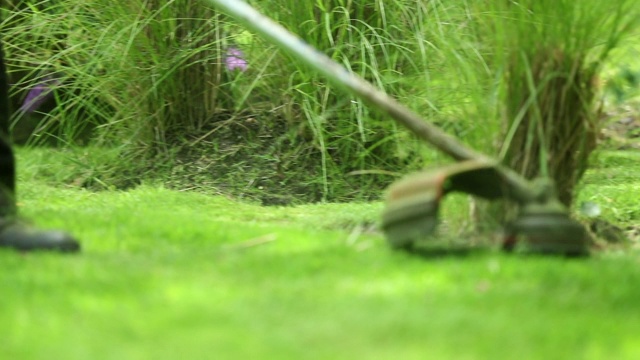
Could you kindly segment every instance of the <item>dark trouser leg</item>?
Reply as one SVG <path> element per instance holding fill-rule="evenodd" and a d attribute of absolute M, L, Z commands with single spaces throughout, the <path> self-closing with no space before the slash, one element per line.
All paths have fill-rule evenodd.
<path fill-rule="evenodd" d="M 8 82 L 4 59 L 4 50 L 2 46 L 2 41 L 0 41 L 0 217 L 5 217 L 15 215 L 15 163 L 14 156 L 9 141 L 9 119 L 10 113 L 8 99 Z"/>
<path fill-rule="evenodd" d="M 15 181 L 15 160 L 9 137 L 9 120 L 10 116 L 8 96 L 8 80 L 5 66 L 2 39 L 0 39 L 0 247 L 11 248 L 22 251 L 45 250 L 51 250 L 69 252 L 79 251 L 80 245 L 74 238 L 64 232 L 56 231 L 40 231 L 17 221 Z"/>
<path fill-rule="evenodd" d="M 0 217 L 9 217 L 15 215 L 16 211 L 15 202 L 15 164 L 13 154 L 9 143 L 4 139 L 0 137 Z"/>

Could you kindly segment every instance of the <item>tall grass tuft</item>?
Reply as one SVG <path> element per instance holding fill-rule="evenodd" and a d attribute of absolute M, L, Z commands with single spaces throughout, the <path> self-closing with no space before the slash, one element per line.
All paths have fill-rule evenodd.
<path fill-rule="evenodd" d="M 273 72 L 281 75 L 266 79 L 266 85 L 276 92 L 282 93 L 281 113 L 288 125 L 296 134 L 298 141 L 311 143 L 320 156 L 320 173 L 316 181 L 325 200 L 344 196 L 337 193 L 347 191 L 354 195 L 362 189 L 379 188 L 393 179 L 388 173 L 402 171 L 408 166 L 415 167 L 421 162 L 415 141 L 399 133 L 391 121 L 379 117 L 355 98 L 344 96 L 321 77 L 292 59 L 279 59 Z M 416 69 L 405 65 L 414 52 L 405 46 L 409 39 L 401 38 L 409 33 L 407 27 L 417 25 L 409 18 L 404 17 L 403 10 L 406 2 L 384 0 L 368 1 L 325 0 L 316 2 L 287 0 L 282 2 L 256 3 L 257 7 L 314 46 L 348 68 L 390 92 L 396 93 L 399 77 L 414 74 Z M 349 173 L 359 173 L 364 175 L 344 176 Z M 424 63 L 417 67 L 424 71 Z M 285 78 L 286 84 L 279 80 Z"/>
<path fill-rule="evenodd" d="M 54 79 L 51 94 L 57 106 L 51 107 L 51 101 L 38 108 L 41 112 L 36 115 L 18 111 L 12 120 L 12 127 L 18 138 L 32 133 L 31 142 L 39 143 L 52 138 L 56 138 L 63 143 L 71 143 L 84 133 L 111 118 L 114 112 L 107 102 L 102 101 L 101 86 L 105 81 L 96 81 L 98 75 L 102 72 L 99 62 L 92 60 L 91 39 L 85 37 L 85 32 L 81 24 L 79 14 L 66 2 L 42 2 L 11 1 L 3 17 L 2 32 L 7 44 L 8 60 L 11 82 L 11 95 L 15 108 L 19 108 L 30 89 L 45 81 Z"/>
<path fill-rule="evenodd" d="M 287 28 L 349 69 L 410 106 L 430 120 L 436 122 L 472 143 L 485 147 L 490 144 L 495 122 L 488 119 L 487 113 L 495 110 L 482 101 L 476 101 L 482 89 L 480 80 L 491 76 L 489 72 L 478 74 L 477 69 L 482 67 L 483 60 L 474 47 L 478 42 L 470 37 L 474 30 L 465 6 L 444 1 L 386 0 L 365 1 L 359 0 L 326 0 L 313 2 L 306 1 L 256 2 L 257 7 L 280 22 Z M 360 188 L 367 188 L 370 182 L 390 181 L 393 177 L 370 175 L 376 171 L 401 173 L 421 165 L 422 155 L 429 161 L 442 161 L 436 153 L 419 150 L 415 140 L 392 121 L 369 109 L 357 99 L 345 96 L 328 84 L 319 75 L 312 73 L 293 59 L 290 63 L 278 62 L 275 72 L 284 74 L 289 83 L 284 93 L 283 113 L 291 127 L 299 128 L 298 132 L 314 141 L 322 156 L 324 190 L 331 196 L 331 179 L 340 174 L 357 172 L 368 174 L 360 177 Z M 272 87 L 280 89 L 284 88 L 280 82 L 273 82 Z"/>
<path fill-rule="evenodd" d="M 221 108 L 232 108 L 233 100 L 225 89 L 230 81 L 225 76 L 223 65 L 225 35 L 220 21 L 220 16 L 196 1 L 187 0 L 127 2 L 134 17 L 129 16 L 124 25 L 128 29 L 124 35 L 122 45 L 126 55 L 122 60 L 129 61 L 123 68 L 127 70 L 130 81 L 121 82 L 123 92 L 129 100 L 124 108 L 135 108 L 142 122 L 132 119 L 128 122 L 137 138 L 148 145 L 153 144 L 162 148 L 168 146 L 167 134 L 179 132 L 192 132 L 200 129 Z M 117 18 L 116 14 L 108 18 Z"/>
<path fill-rule="evenodd" d="M 45 1 L 33 5 L 21 2 L 11 9 L 9 19 L 3 23 L 3 30 L 9 40 L 15 90 L 22 93 L 49 73 L 58 74 L 62 84 L 57 94 L 71 94 L 69 102 L 58 101 L 58 107 L 49 113 L 47 122 L 62 122 L 61 117 L 67 116 L 77 126 L 91 120 L 86 110 L 97 112 L 100 129 L 98 138 L 103 140 L 116 138 L 128 141 L 135 139 L 150 145 L 162 143 L 167 131 L 182 129 L 186 131 L 201 127 L 220 106 L 231 106 L 233 99 L 223 89 L 229 80 L 221 70 L 227 38 L 219 17 L 214 11 L 193 0 L 111 2 L 99 1 L 63 1 L 52 3 Z M 91 109 L 101 104 L 100 109 Z"/>
<path fill-rule="evenodd" d="M 176 154 L 188 150 L 193 154 L 182 162 L 212 178 L 256 187 L 266 179 L 271 189 L 301 183 L 301 192 L 314 193 L 311 199 L 340 200 L 375 197 L 395 176 L 430 162 L 444 161 L 434 152 L 425 151 L 412 136 L 354 98 L 342 96 L 323 79 L 196 0 L 134 0 L 123 2 L 101 0 L 11 1 L 2 29 L 11 61 L 14 98 L 23 99 L 27 90 L 52 73 L 61 82 L 54 92 L 58 106 L 40 117 L 36 134 L 51 133 L 65 143 L 71 143 L 88 128 L 92 142 L 121 148 L 134 160 L 112 165 L 119 172 L 123 166 L 137 170 L 173 166 Z M 493 148 L 502 125 L 506 135 L 501 153 L 507 163 L 530 177 L 548 173 L 557 180 L 566 204 L 593 148 L 597 128 L 597 74 L 603 61 L 631 27 L 636 11 L 629 0 L 575 4 L 568 0 L 491 1 L 345 0 L 298 1 L 284 0 L 276 2 L 253 1 L 254 5 L 339 62 L 472 145 L 485 150 Z M 232 46 L 243 51 L 250 66 L 247 71 L 228 71 L 223 60 Z M 212 165 L 232 161 L 237 176 L 230 177 L 212 170 Z M 194 153 L 195 148 L 207 150 L 204 157 Z M 18 113 L 16 127 L 27 118 Z M 264 173 L 264 165 L 274 168 L 271 174 Z"/>
<path fill-rule="evenodd" d="M 484 41 L 493 47 L 492 66 L 503 71 L 502 103 L 505 136 L 500 153 L 505 163 L 529 178 L 548 175 L 556 181 L 560 200 L 566 205 L 571 206 L 575 187 L 586 169 L 589 157 L 596 147 L 598 134 L 602 125 L 599 96 L 601 88 L 599 74 L 611 51 L 619 45 L 637 27 L 640 11 L 636 2 L 629 0 L 601 1 L 543 0 L 518 1 L 480 1 L 476 3 L 483 28 Z"/>
<path fill-rule="evenodd" d="M 416 142 L 406 133 L 398 132 L 393 123 L 371 112 L 357 100 L 340 96 L 313 73 L 279 54 L 272 47 L 248 36 L 231 22 L 194 0 L 108 2 L 82 0 L 37 3 L 33 6 L 21 1 L 9 11 L 9 20 L 2 25 L 10 40 L 13 73 L 19 98 L 42 77 L 52 72 L 61 75 L 61 86 L 55 91 L 59 106 L 46 114 L 38 128 L 46 130 L 62 123 L 75 127 L 90 125 L 95 143 L 127 147 L 127 153 L 147 159 L 159 153 L 173 154 L 176 147 L 190 146 L 204 140 L 216 142 L 215 132 L 191 142 L 190 134 L 210 130 L 212 122 L 223 120 L 234 125 L 240 110 L 260 115 L 260 124 L 286 119 L 288 156 L 313 168 L 306 181 L 327 199 L 344 199 L 352 197 L 371 187 L 380 189 L 393 179 L 388 173 L 403 172 L 422 163 Z M 432 54 L 425 50 L 426 44 L 435 44 L 439 29 L 430 28 L 433 9 L 420 2 L 404 0 L 380 0 L 368 2 L 334 0 L 321 2 L 259 3 L 263 10 L 351 69 L 418 108 L 436 115 L 444 107 L 436 103 L 437 90 L 424 97 L 424 89 L 431 86 L 430 72 L 442 69 L 442 55 L 435 45 Z M 246 73 L 224 71 L 223 59 L 229 47 L 240 45 L 251 65 Z M 71 131 L 65 129 L 55 135 L 71 143 Z M 253 144 L 245 143 L 248 154 Z"/>

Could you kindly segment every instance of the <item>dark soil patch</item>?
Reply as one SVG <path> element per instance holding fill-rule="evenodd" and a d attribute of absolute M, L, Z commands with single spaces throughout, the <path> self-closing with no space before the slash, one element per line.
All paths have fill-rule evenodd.
<path fill-rule="evenodd" d="M 385 174 L 350 175 L 349 172 L 362 169 L 352 168 L 347 164 L 355 163 L 357 159 L 346 156 L 337 149 L 329 149 L 325 154 L 323 163 L 323 154 L 313 137 L 305 135 L 304 125 L 291 126 L 286 120 L 266 110 L 263 114 L 234 114 L 226 112 L 219 113 L 209 121 L 205 127 L 194 131 L 173 131 L 166 134 L 167 148 L 170 154 L 167 159 L 166 150 L 150 171 L 155 174 L 164 174 L 166 186 L 180 190 L 230 195 L 234 197 L 258 202 L 264 205 L 282 205 L 323 201 L 334 201 L 373 200 L 381 197 L 385 188 L 396 178 Z M 411 164 L 419 162 L 416 155 L 406 162 L 398 161 L 391 155 L 371 152 L 368 156 L 372 168 L 380 168 L 391 171 L 406 171 Z"/>
<path fill-rule="evenodd" d="M 295 134 L 290 134 L 284 121 L 259 115 L 233 115 L 229 113 L 220 113 L 208 122 L 208 126 L 188 134 L 175 133 L 168 136 L 168 142 L 176 151 L 173 164 L 166 182 L 169 187 L 181 190 L 194 190 L 210 193 L 222 193 L 258 201 L 266 205 L 285 205 L 297 201 L 318 201 L 322 199 L 321 189 L 312 180 L 317 174 L 316 164 L 321 154 L 310 144 L 299 143 L 296 147 Z"/>

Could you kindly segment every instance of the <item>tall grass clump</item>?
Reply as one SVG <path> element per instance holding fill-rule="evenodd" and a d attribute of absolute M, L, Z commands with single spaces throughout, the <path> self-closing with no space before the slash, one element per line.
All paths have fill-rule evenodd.
<path fill-rule="evenodd" d="M 595 150 L 602 121 L 600 110 L 600 86 L 599 74 L 610 53 L 637 27 L 640 11 L 635 1 L 627 0 L 604 1 L 542 0 L 519 1 L 476 1 L 478 18 L 483 25 L 481 32 L 485 43 L 494 48 L 490 63 L 502 75 L 501 104 L 505 136 L 499 153 L 504 162 L 528 178 L 548 176 L 555 180 L 560 200 L 566 205 L 571 205 L 575 188 L 587 167 L 590 154 Z"/>
<path fill-rule="evenodd" d="M 18 110 L 12 120 L 12 129 L 18 141 L 24 141 L 31 134 L 30 143 L 41 143 L 56 138 L 63 143 L 72 143 L 80 137 L 87 141 L 88 131 L 112 118 L 114 112 L 103 92 L 104 78 L 104 70 L 97 58 L 93 56 L 91 38 L 87 37 L 77 12 L 66 2 L 40 2 L 10 1 L 3 14 L 2 33 L 6 43 L 7 59 L 11 83 L 10 93 L 13 107 Z M 36 109 L 38 113 L 23 112 L 21 106 L 30 90 L 42 84 L 49 84 L 51 91 L 48 96 L 49 100 Z"/>
<path fill-rule="evenodd" d="M 33 116 L 18 111 L 15 118 L 16 130 L 32 117 L 38 122 L 34 135 L 53 135 L 68 144 L 74 142 L 76 129 L 87 127 L 93 130 L 90 136 L 93 144 L 121 148 L 123 160 L 112 165 L 105 175 L 120 184 L 136 183 L 140 179 L 114 179 L 114 177 L 139 177 L 142 173 L 172 166 L 169 161 L 158 161 L 158 156 L 165 160 L 189 133 L 203 130 L 220 111 L 229 117 L 239 109 L 237 91 L 232 84 L 242 77 L 241 71 L 227 70 L 224 65 L 230 50 L 240 47 L 229 34 L 234 33 L 233 25 L 211 9 L 193 0 L 109 2 L 98 1 L 68 1 L 31 3 L 22 1 L 11 3 L 2 26 L 9 47 L 10 68 L 12 72 L 14 105 L 17 109 L 29 90 L 38 85 L 42 78 L 54 75 L 57 81 L 54 91 L 56 106 Z"/>
<path fill-rule="evenodd" d="M 478 74 L 477 68 L 482 66 L 483 59 L 473 47 L 478 44 L 471 36 L 474 30 L 465 6 L 441 1 L 385 0 L 366 1 L 338 0 L 327 0 L 314 2 L 292 1 L 256 3 L 258 7 L 315 47 L 346 67 L 408 105 L 426 117 L 471 142 L 484 146 L 490 144 L 492 126 L 485 116 L 490 107 L 473 99 L 479 96 L 479 82 L 491 74 Z M 356 172 L 368 174 L 358 177 L 359 187 L 366 187 L 370 181 L 387 183 L 394 178 L 371 174 L 392 172 L 401 173 L 420 165 L 425 154 L 428 161 L 441 161 L 435 152 L 418 151 L 415 140 L 391 120 L 364 106 L 358 99 L 345 96 L 318 75 L 311 72 L 293 59 L 288 63 L 278 62 L 276 72 L 286 75 L 273 77 L 272 87 L 282 89 L 281 79 L 288 79 L 282 109 L 289 124 L 314 140 L 322 155 L 325 191 L 331 193 L 330 179 L 339 174 Z M 484 121 L 477 121 L 472 117 L 481 117 Z"/>
<path fill-rule="evenodd" d="M 211 185 L 301 194 L 306 200 L 336 200 L 375 198 L 396 175 L 421 166 L 424 159 L 440 161 L 439 156 L 423 150 L 411 135 L 396 128 L 395 123 L 364 106 L 358 99 L 344 96 L 317 75 L 250 34 L 219 14 L 194 0 L 108 2 L 83 0 L 33 3 L 15 2 L 2 29 L 8 34 L 17 99 L 42 78 L 55 73 L 60 83 L 54 91 L 58 106 L 41 118 L 38 128 L 46 131 L 67 123 L 56 135 L 66 142 L 73 142 L 73 129 L 90 128 L 93 143 L 122 148 L 123 160 L 112 166 L 117 177 L 137 177 L 150 170 L 153 176 L 188 176 L 187 181 L 171 181 L 180 188 L 200 188 Z M 256 6 L 319 49 L 424 115 L 473 144 L 486 147 L 492 143 L 496 127 L 494 102 L 483 95 L 494 76 L 485 62 L 467 5 L 442 1 L 388 0 L 363 1 L 329 0 L 313 2 L 301 1 L 255 2 Z M 224 60 L 233 46 L 243 51 L 250 67 L 245 71 L 228 71 Z"/>
<path fill-rule="evenodd" d="M 183 0 L 163 1 L 134 1 L 116 3 L 104 1 L 63 1 L 52 3 L 45 1 L 34 4 L 19 2 L 11 10 L 9 19 L 4 23 L 3 30 L 8 38 L 17 91 L 24 92 L 38 83 L 42 77 L 52 74 L 59 78 L 60 84 L 56 96 L 65 96 L 40 124 L 43 129 L 59 124 L 69 123 L 69 127 L 81 127 L 88 123 L 101 127 L 95 137 L 103 141 L 128 142 L 134 141 L 152 148 L 165 145 L 167 132 L 179 129 L 188 130 L 201 127 L 222 103 L 230 101 L 229 95 L 222 90 L 228 81 L 221 70 L 225 35 L 219 16 L 196 1 Z M 59 134 L 71 138 L 72 132 L 65 130 Z"/>
<path fill-rule="evenodd" d="M 326 82 L 324 78 L 303 66 L 294 59 L 278 58 L 272 72 L 279 75 L 266 79 L 265 85 L 282 94 L 281 113 L 299 141 L 306 142 L 314 147 L 319 161 L 319 176 L 311 180 L 324 200 L 356 195 L 364 189 L 379 190 L 394 178 L 388 174 L 420 165 L 420 160 L 415 141 L 403 134 L 397 132 L 394 123 L 373 113 L 358 99 L 346 96 Z M 255 3 L 257 7 L 312 45 L 349 69 L 390 92 L 397 92 L 399 79 L 417 71 L 406 66 L 406 61 L 413 55 L 412 48 L 404 47 L 410 39 L 402 37 L 410 34 L 407 27 L 416 25 L 413 19 L 405 17 L 403 3 L 386 0 L 366 1 L 353 1 L 331 0 L 313 2 L 288 0 L 283 2 Z M 425 70 L 421 63 L 417 68 Z M 344 174 L 359 174 L 350 177 Z"/>

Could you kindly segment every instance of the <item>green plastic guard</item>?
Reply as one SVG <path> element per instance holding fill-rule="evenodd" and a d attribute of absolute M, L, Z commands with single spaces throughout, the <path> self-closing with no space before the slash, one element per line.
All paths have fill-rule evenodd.
<path fill-rule="evenodd" d="M 490 199 L 501 197 L 502 188 L 499 174 L 492 163 L 474 160 L 457 163 L 433 170 L 410 175 L 391 185 L 388 191 L 386 205 L 383 213 L 382 226 L 389 244 L 393 248 L 407 249 L 413 246 L 416 241 L 426 238 L 433 233 L 437 225 L 439 205 L 443 196 L 450 192 L 457 191 L 462 191 Z"/>
<path fill-rule="evenodd" d="M 414 243 L 418 240 L 432 234 L 437 225 L 438 221 L 439 198 L 432 193 L 426 192 L 423 194 L 418 194 L 412 197 L 391 203 L 384 209 L 382 220 L 382 226 L 389 244 L 392 248 L 399 249 L 405 249 L 413 247 Z"/>
<path fill-rule="evenodd" d="M 524 206 L 518 218 L 508 226 L 508 232 L 522 237 L 521 246 L 515 247 L 520 251 L 528 253 L 555 254 L 573 256 L 584 256 L 589 254 L 589 237 L 583 225 L 575 220 L 570 218 L 565 208 L 556 199 L 544 204 L 531 204 Z"/>

